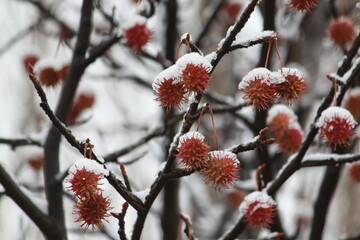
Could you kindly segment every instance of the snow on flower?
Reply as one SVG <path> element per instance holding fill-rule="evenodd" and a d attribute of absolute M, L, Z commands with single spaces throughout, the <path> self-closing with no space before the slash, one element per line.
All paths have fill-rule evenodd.
<path fill-rule="evenodd" d="M 191 169 L 195 169 L 203 167 L 208 157 L 208 153 L 210 149 L 209 145 L 204 141 L 204 137 L 201 133 L 197 132 L 189 132 L 179 137 L 179 143 L 177 149 L 180 152 L 176 156 L 181 159 L 180 164 L 186 167 Z"/>
<path fill-rule="evenodd" d="M 255 68 L 245 75 L 242 80 L 239 84 L 238 88 L 246 94 L 243 97 L 244 99 L 249 101 L 250 104 L 254 106 L 255 109 L 260 110 L 264 110 L 268 108 L 272 104 L 273 104 L 277 95 L 277 89 L 278 85 L 284 82 L 285 78 L 280 74 L 275 72 L 271 72 L 265 68 Z"/>
<path fill-rule="evenodd" d="M 211 63 L 204 57 L 198 53 L 194 52 L 185 55 L 178 59 L 176 65 L 179 69 L 185 88 L 192 92 L 198 92 L 203 93 L 205 89 L 209 87 L 210 80 L 210 76 L 209 74 L 212 69 Z"/>
<path fill-rule="evenodd" d="M 237 158 L 236 154 L 228 151 L 213 151 L 209 153 L 209 159 L 206 163 L 202 172 L 205 177 L 205 182 L 208 183 L 213 182 L 212 186 L 215 188 L 219 188 L 221 185 L 225 188 L 229 188 L 229 186 L 234 184 L 238 175 L 240 169 L 239 162 Z"/>
<path fill-rule="evenodd" d="M 276 209 L 276 203 L 270 196 L 265 193 L 258 191 L 254 191 L 245 197 L 239 208 L 240 212 L 244 214 L 246 222 L 252 227 L 269 227 L 270 224 L 272 224 Z"/>
<path fill-rule="evenodd" d="M 317 7 L 317 2 L 320 0 L 291 0 L 289 4 L 288 2 L 288 6 L 291 8 L 296 8 L 297 11 L 302 11 L 300 12 L 308 11 L 312 8 Z"/>
<path fill-rule="evenodd" d="M 288 104 L 290 104 L 291 100 L 293 100 L 300 101 L 300 97 L 306 92 L 307 86 L 304 75 L 301 71 L 295 68 L 283 68 L 279 70 L 279 73 L 283 75 L 285 79 L 285 81 L 279 85 L 278 92 L 280 96 L 280 98 L 286 102 Z"/>
<path fill-rule="evenodd" d="M 125 40 L 125 43 L 130 46 L 133 50 L 137 50 L 142 48 L 145 44 L 151 40 L 152 31 L 148 29 L 146 22 L 146 18 L 139 15 L 136 15 L 130 19 L 124 24 L 122 28 L 123 30 L 123 36 Z"/>
<path fill-rule="evenodd" d="M 316 124 L 316 127 L 319 128 L 320 134 L 320 139 L 321 137 L 326 144 L 333 145 L 335 149 L 337 145 L 344 146 L 348 146 L 351 138 L 354 133 L 354 128 L 357 123 L 349 111 L 343 108 L 339 107 L 330 107 L 323 111 L 321 115 Z"/>
<path fill-rule="evenodd" d="M 105 176 L 106 176 L 109 174 L 108 170 L 104 169 L 105 168 L 94 160 L 83 158 L 84 159 L 77 160 L 68 171 L 70 173 L 76 173 L 77 170 L 81 169 L 86 168 L 86 170 L 90 172 L 94 172 L 96 174 L 101 174 Z"/>

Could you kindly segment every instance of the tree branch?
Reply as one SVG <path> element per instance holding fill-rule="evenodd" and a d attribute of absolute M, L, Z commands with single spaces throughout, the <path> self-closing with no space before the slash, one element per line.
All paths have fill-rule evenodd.
<path fill-rule="evenodd" d="M 14 150 L 18 147 L 23 146 L 35 146 L 42 147 L 42 144 L 38 141 L 27 138 L 25 139 L 18 138 L 20 139 L 12 139 L 0 138 L 0 144 L 5 144 L 10 145 L 12 150 Z"/>

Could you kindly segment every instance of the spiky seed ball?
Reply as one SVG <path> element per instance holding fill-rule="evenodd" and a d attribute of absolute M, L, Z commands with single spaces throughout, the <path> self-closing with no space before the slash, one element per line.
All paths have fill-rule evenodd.
<path fill-rule="evenodd" d="M 356 161 L 356 162 L 351 163 L 348 169 L 349 169 L 349 173 L 350 177 L 353 181 L 353 182 L 358 183 L 360 183 L 360 161 Z"/>
<path fill-rule="evenodd" d="M 59 79 L 57 73 L 57 72 L 54 68 L 50 67 L 47 67 L 40 69 L 38 76 L 38 77 L 40 81 L 41 85 L 49 87 L 50 86 L 54 86 L 58 84 L 59 83 Z"/>
<path fill-rule="evenodd" d="M 276 139 L 280 150 L 289 155 L 294 153 L 300 149 L 302 145 L 304 134 L 300 126 L 295 126 L 297 127 L 290 128 L 285 131 L 282 136 Z"/>
<path fill-rule="evenodd" d="M 317 2 L 320 0 L 290 0 L 290 2 L 288 4 L 289 7 L 292 8 L 296 8 L 296 11 L 300 11 L 302 12 L 306 11 L 310 11 L 310 9 L 317 7 Z"/>
<path fill-rule="evenodd" d="M 58 70 L 57 75 L 58 73 L 58 78 L 63 81 L 65 80 L 70 66 L 69 64 L 66 64 L 62 66 L 60 70 Z"/>
<path fill-rule="evenodd" d="M 228 24 L 230 24 L 234 23 L 237 17 L 241 10 L 242 10 L 243 6 L 241 2 L 237 0 L 227 0 L 223 5 L 220 12 L 221 15 L 225 20 Z"/>
<path fill-rule="evenodd" d="M 186 94 L 187 92 L 182 81 L 180 77 L 180 73 L 177 66 L 173 65 L 159 73 L 155 78 L 153 82 L 152 87 L 157 97 L 155 100 L 161 102 L 161 106 L 165 107 L 168 111 L 172 107 L 181 108 L 181 104 L 187 101 Z"/>
<path fill-rule="evenodd" d="M 225 188 L 229 188 L 231 185 L 235 184 L 236 178 L 239 176 L 238 173 L 240 169 L 239 163 L 237 157 L 234 153 L 226 151 L 213 151 L 209 153 L 209 159 L 204 166 L 202 172 L 205 177 L 205 181 L 207 184 L 211 182 L 213 183 L 212 186 L 219 189 L 221 185 Z"/>
<path fill-rule="evenodd" d="M 81 94 L 77 95 L 75 99 L 70 113 L 68 117 L 68 122 L 73 122 L 79 117 L 81 113 L 87 109 L 91 108 L 94 105 L 95 101 L 95 95 L 92 93 L 79 93 Z"/>
<path fill-rule="evenodd" d="M 73 213 L 79 215 L 75 222 L 83 222 L 80 227 L 87 229 L 91 226 L 93 230 L 97 227 L 99 228 L 103 227 L 103 220 L 108 221 L 105 219 L 111 215 L 109 211 L 113 208 L 110 205 L 110 201 L 108 197 L 104 197 L 101 192 L 97 192 L 97 193 L 87 198 L 82 198 L 74 207 Z"/>
<path fill-rule="evenodd" d="M 330 107 L 323 111 L 321 115 L 316 124 L 316 127 L 319 128 L 320 134 L 320 139 L 321 137 L 326 144 L 333 145 L 335 149 L 337 145 L 345 147 L 349 145 L 349 141 L 354 133 L 354 128 L 357 123 L 349 111 L 343 108 L 339 107 Z"/>
<path fill-rule="evenodd" d="M 99 173 L 96 173 L 92 171 L 90 171 L 84 167 L 81 169 L 77 169 L 76 172 L 71 172 L 72 175 L 68 181 L 69 185 L 68 189 L 73 192 L 76 197 L 88 197 L 92 195 L 100 190 L 99 186 L 99 182 L 102 178 L 103 180 L 103 175 Z"/>
<path fill-rule="evenodd" d="M 151 40 L 151 35 L 154 33 L 149 29 L 148 28 L 146 22 L 146 18 L 145 18 L 141 16 L 136 16 L 124 24 L 123 29 L 123 36 L 127 45 L 131 47 L 131 49 L 135 51 L 140 49 L 144 46 Z"/>
<path fill-rule="evenodd" d="M 280 97 L 285 103 L 290 104 L 292 100 L 300 101 L 300 97 L 306 92 L 307 88 L 307 84 L 305 80 L 304 74 L 299 70 L 295 68 L 283 68 L 278 72 L 281 74 L 285 77 L 285 81 L 282 83 L 278 85 L 278 92 L 280 96 Z"/>
<path fill-rule="evenodd" d="M 39 155 L 31 157 L 27 160 L 27 162 L 35 171 L 41 171 L 39 170 L 43 167 L 44 159 L 44 155 Z"/>
<path fill-rule="evenodd" d="M 353 42 L 356 37 L 356 32 L 357 32 L 355 24 L 351 18 L 344 16 L 340 17 L 332 20 L 329 25 L 328 29 L 329 37 L 335 44 L 345 49 L 347 47 Z"/>
<path fill-rule="evenodd" d="M 203 167 L 207 159 L 210 148 L 208 144 L 204 141 L 204 137 L 201 133 L 197 132 L 188 132 L 180 137 L 179 142 L 177 149 L 180 152 L 175 156 L 180 159 L 181 159 L 180 163 L 181 165 L 190 169 L 195 169 Z"/>
<path fill-rule="evenodd" d="M 343 103 L 344 108 L 345 108 L 350 111 L 356 121 L 360 121 L 360 87 L 356 87 L 347 91 L 347 92 L 344 98 Z"/>
<path fill-rule="evenodd" d="M 240 211 L 244 214 L 246 222 L 252 227 L 257 227 L 261 228 L 264 227 L 269 227 L 269 225 L 273 223 L 276 209 L 276 203 L 270 196 L 265 193 L 258 191 L 254 191 L 245 197 L 243 201 L 240 206 Z"/>
<path fill-rule="evenodd" d="M 244 76 L 238 87 L 241 91 L 246 94 L 242 98 L 246 100 L 257 110 L 266 110 L 269 106 L 273 104 L 278 93 L 277 92 L 278 84 L 282 83 L 286 80 L 281 74 L 275 73 L 270 72 L 267 68 L 256 68 L 251 70 L 248 74 Z"/>
<path fill-rule="evenodd" d="M 208 60 L 204 57 L 198 53 L 194 52 L 185 55 L 178 59 L 176 66 L 178 67 L 181 74 L 182 81 L 186 89 L 192 92 L 197 92 L 204 93 L 205 90 L 209 88 L 210 78 L 209 74 L 212 68 L 212 66 Z"/>

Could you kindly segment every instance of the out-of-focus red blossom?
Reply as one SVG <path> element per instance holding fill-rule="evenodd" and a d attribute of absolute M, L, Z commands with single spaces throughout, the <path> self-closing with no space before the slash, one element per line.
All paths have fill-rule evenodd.
<path fill-rule="evenodd" d="M 44 156 L 42 155 L 37 155 L 39 156 L 34 156 L 28 159 L 27 162 L 35 171 L 40 171 L 43 166 L 44 160 Z"/>
<path fill-rule="evenodd" d="M 72 107 L 72 109 L 68 117 L 68 121 L 70 122 L 74 122 L 83 111 L 91 107 L 92 107 L 95 102 L 95 98 L 94 94 L 90 93 L 81 93 L 81 94 L 77 96 Z"/>
<path fill-rule="evenodd" d="M 28 71 L 28 68 L 30 64 L 33 67 L 39 59 L 39 57 L 38 56 L 33 54 L 29 54 L 29 55 L 24 56 L 23 61 L 24 66 L 26 71 Z"/>
<path fill-rule="evenodd" d="M 265 227 L 269 227 L 269 225 L 273 223 L 276 209 L 276 203 L 271 197 L 264 193 L 259 191 L 255 191 L 245 197 L 240 207 L 240 211 L 244 214 L 246 222 L 252 227 L 256 227 L 260 228 Z"/>
<path fill-rule="evenodd" d="M 138 23 L 131 27 L 124 29 L 124 35 L 123 35 L 127 45 L 131 47 L 131 49 L 135 51 L 141 49 L 145 44 L 151 40 L 151 36 L 153 32 L 147 28 L 146 23 Z"/>
<path fill-rule="evenodd" d="M 58 78 L 63 81 L 65 80 L 70 66 L 69 64 L 65 64 L 59 71 L 58 69 L 57 75 L 58 73 Z"/>
<path fill-rule="evenodd" d="M 285 77 L 285 81 L 282 83 L 278 85 L 278 89 L 277 90 L 280 96 L 280 97 L 285 103 L 290 104 L 292 100 L 300 101 L 300 97 L 306 92 L 307 88 L 307 84 L 304 77 L 303 72 L 302 74 L 299 70 L 292 68 L 282 68 L 279 72 Z"/>
<path fill-rule="evenodd" d="M 329 37 L 335 44 L 345 49 L 348 46 L 353 42 L 356 37 L 356 32 L 357 32 L 355 24 L 353 20 L 348 17 L 344 16 L 340 17 L 332 20 L 329 25 L 328 29 Z"/>
<path fill-rule="evenodd" d="M 103 220 L 107 221 L 106 218 L 110 216 L 109 212 L 112 208 L 110 205 L 110 201 L 108 197 L 103 197 L 102 192 L 98 192 L 90 197 L 86 198 L 82 198 L 74 207 L 74 214 L 79 215 L 75 222 L 83 222 L 81 226 L 87 229 L 91 226 L 94 231 L 96 226 L 100 228 L 103 227 Z"/>
<path fill-rule="evenodd" d="M 246 192 L 242 190 L 234 188 L 226 192 L 226 194 L 229 200 L 231 208 L 233 209 L 237 209 L 240 205 L 246 195 Z"/>
<path fill-rule="evenodd" d="M 194 169 L 203 167 L 207 159 L 210 148 L 208 144 L 204 141 L 204 137 L 201 133 L 197 132 L 190 132 L 180 137 L 179 142 L 177 149 L 179 152 L 176 157 L 181 159 L 180 164 L 187 168 Z"/>
<path fill-rule="evenodd" d="M 49 87 L 52 86 L 56 86 L 59 82 L 60 79 L 59 78 L 56 70 L 52 67 L 46 67 L 39 69 L 38 76 L 39 82 L 40 80 L 41 85 Z"/>
<path fill-rule="evenodd" d="M 320 138 L 322 138 L 324 142 L 330 145 L 334 145 L 335 150 L 338 145 L 344 147 L 348 146 L 351 138 L 354 133 L 354 128 L 357 123 L 356 122 L 353 117 L 349 111 L 343 108 L 337 107 L 331 107 L 323 111 L 316 125 L 319 129 L 320 133 Z"/>
<path fill-rule="evenodd" d="M 62 42 L 60 43 L 65 42 L 70 39 L 74 36 L 73 33 L 63 26 L 60 26 L 59 29 L 58 33 L 59 41 Z"/>
<path fill-rule="evenodd" d="M 213 182 L 212 186 L 219 189 L 221 185 L 225 188 L 229 188 L 230 186 L 234 184 L 238 176 L 240 168 L 237 157 L 234 153 L 226 151 L 213 151 L 209 153 L 209 159 L 204 166 L 202 172 L 205 177 L 205 181 L 208 185 L 208 183 Z"/>
<path fill-rule="evenodd" d="M 68 189 L 73 192 L 75 196 L 86 197 L 84 196 L 88 197 L 96 193 L 100 190 L 99 185 L 99 181 L 104 178 L 102 174 L 96 174 L 96 173 L 92 171 L 88 171 L 84 166 L 82 169 L 77 169 L 75 173 L 69 173 L 73 175 L 71 179 L 68 181 L 70 185 Z"/>
<path fill-rule="evenodd" d="M 286 131 L 284 131 L 283 135 L 279 138 L 276 139 L 279 147 L 283 152 L 287 154 L 291 154 L 299 150 L 301 147 L 303 139 L 303 131 L 299 128 L 291 128 Z"/>
<path fill-rule="evenodd" d="M 310 11 L 310 9 L 317 7 L 317 2 L 320 0 L 291 0 L 289 4 L 288 2 L 288 6 L 291 8 L 296 8 L 297 11 L 301 11 L 302 12 L 306 11 Z"/>
<path fill-rule="evenodd" d="M 179 109 L 180 109 L 182 103 L 187 101 L 187 98 L 185 97 L 186 91 L 182 82 L 178 81 L 173 78 L 168 78 L 170 79 L 165 79 L 162 81 L 157 82 L 157 83 L 154 87 L 155 89 L 155 93 L 158 97 L 154 100 L 159 101 L 162 103 L 160 105 L 170 110 L 171 107 L 175 107 Z"/>
<path fill-rule="evenodd" d="M 183 82 L 185 86 L 185 88 L 189 90 L 189 91 L 196 92 L 204 93 L 205 89 L 209 88 L 210 79 L 210 75 L 208 74 L 208 70 L 202 65 L 196 65 L 189 63 L 186 67 L 182 72 Z"/>
<path fill-rule="evenodd" d="M 236 19 L 243 7 L 241 3 L 239 1 L 235 0 L 227 0 L 223 5 L 220 12 L 225 19 L 228 24 L 232 24 Z"/>
<path fill-rule="evenodd" d="M 350 111 L 356 121 L 360 121 L 360 87 L 358 87 L 348 90 L 345 96 L 343 101 L 343 105 L 346 109 Z"/>
<path fill-rule="evenodd" d="M 290 116 L 287 114 L 283 112 L 279 112 L 273 117 L 271 121 L 267 123 L 269 126 L 271 132 L 277 137 L 284 135 L 284 134 L 287 130 L 290 122 Z"/>
<path fill-rule="evenodd" d="M 355 161 L 357 162 L 353 162 L 349 167 L 349 174 L 351 179 L 356 183 L 360 183 L 360 161 Z"/>

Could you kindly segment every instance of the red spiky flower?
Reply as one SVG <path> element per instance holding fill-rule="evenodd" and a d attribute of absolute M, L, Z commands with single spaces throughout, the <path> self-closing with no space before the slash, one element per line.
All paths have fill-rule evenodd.
<path fill-rule="evenodd" d="M 208 183 L 213 182 L 212 186 L 215 188 L 220 188 L 221 185 L 225 188 L 228 188 L 235 183 L 237 177 L 240 169 L 239 162 L 236 155 L 234 153 L 227 151 L 213 151 L 209 153 L 209 159 L 204 166 L 202 172 L 205 177 L 205 181 L 208 185 Z"/>
<path fill-rule="evenodd" d="M 344 16 L 340 17 L 332 20 L 329 25 L 328 29 L 329 37 L 335 44 L 345 49 L 348 46 L 353 42 L 356 37 L 356 32 L 357 32 L 355 23 L 354 22 L 351 18 Z"/>
<path fill-rule="evenodd" d="M 149 30 L 146 24 L 146 18 L 145 18 L 141 16 L 136 16 L 125 24 L 123 28 L 123 36 L 127 45 L 131 47 L 131 49 L 135 51 L 140 49 L 144 46 L 151 40 L 151 35 L 154 33 L 150 30 Z"/>
<path fill-rule="evenodd" d="M 306 92 L 307 88 L 307 84 L 305 80 L 304 75 L 300 70 L 293 68 L 283 68 L 278 72 L 281 74 L 285 77 L 285 81 L 282 83 L 278 85 L 278 90 L 277 90 L 280 96 L 280 97 L 285 103 L 290 104 L 292 100 L 300 101 L 300 97 Z"/>
<path fill-rule="evenodd" d="M 208 154 L 210 149 L 209 145 L 204 141 L 204 137 L 201 133 L 197 132 L 188 132 L 180 137 L 179 142 L 177 149 L 180 152 L 175 156 L 180 159 L 181 159 L 180 164 L 186 167 L 191 169 L 195 169 L 203 167 L 205 163 L 208 158 Z"/>
<path fill-rule="evenodd" d="M 256 68 L 251 70 L 248 74 L 244 76 L 238 87 L 241 91 L 245 93 L 243 99 L 247 100 L 256 110 L 264 110 L 268 108 L 272 104 L 273 104 L 277 95 L 277 89 L 279 84 L 284 82 L 285 78 L 281 74 L 275 73 L 270 72 L 267 68 Z"/>
<path fill-rule="evenodd" d="M 75 172 L 71 172 L 72 176 L 67 182 L 71 184 L 69 185 L 68 189 L 73 192 L 75 196 L 89 196 L 99 191 L 100 190 L 99 185 L 99 181 L 103 178 L 103 174 L 94 172 L 95 171 L 90 171 L 84 167 L 81 169 L 76 169 L 76 171 Z"/>
<path fill-rule="evenodd" d="M 360 161 L 356 161 L 356 162 L 351 163 L 349 167 L 349 172 L 350 178 L 351 178 L 353 182 L 358 183 L 360 183 Z"/>
<path fill-rule="evenodd" d="M 221 15 L 225 20 L 228 24 L 230 24 L 234 23 L 238 15 L 242 9 L 243 7 L 242 3 L 238 0 L 227 0 L 223 5 L 220 12 Z"/>
<path fill-rule="evenodd" d="M 94 105 L 95 101 L 95 95 L 91 93 L 79 93 L 81 94 L 77 95 L 72 106 L 71 112 L 70 113 L 68 117 L 68 121 L 70 122 L 74 122 L 79 116 L 81 113 L 87 109 L 91 108 Z"/>
<path fill-rule="evenodd" d="M 345 147 L 349 145 L 349 141 L 354 133 L 354 128 L 357 123 L 349 111 L 343 108 L 339 107 L 330 107 L 323 111 L 321 115 L 316 124 L 316 127 L 319 128 L 320 134 L 320 139 L 321 137 L 326 144 L 333 145 L 335 149 L 337 145 Z"/>
<path fill-rule="evenodd" d="M 192 92 L 197 92 L 204 93 L 205 89 L 209 88 L 210 78 L 209 72 L 212 70 L 212 66 L 208 60 L 204 57 L 198 53 L 194 52 L 185 55 L 178 59 L 176 63 L 178 67 L 181 74 L 182 81 L 186 89 Z"/>
<path fill-rule="evenodd" d="M 258 227 L 260 228 L 265 227 L 269 227 L 269 225 L 273 223 L 276 209 L 276 203 L 270 196 L 265 193 L 258 191 L 254 191 L 245 197 L 245 198 L 240 206 L 240 211 L 244 214 L 246 222 L 252 227 Z"/>
<path fill-rule="evenodd" d="M 302 12 L 306 11 L 310 11 L 310 9 L 317 7 L 317 2 L 320 0 L 291 0 L 289 4 L 288 2 L 288 6 L 291 8 L 296 8 L 296 11 L 300 11 Z"/>
<path fill-rule="evenodd" d="M 156 76 L 152 85 L 154 91 L 156 96 L 157 96 L 156 101 L 160 101 L 161 103 L 160 105 L 164 107 L 168 110 L 172 107 L 180 108 L 182 103 L 188 101 L 185 95 L 187 91 L 186 90 L 182 81 L 181 80 L 177 66 L 173 65 L 160 73 Z"/>
<path fill-rule="evenodd" d="M 278 144 L 279 149 L 283 151 L 285 153 L 289 155 L 297 151 L 301 148 L 304 135 L 304 134 L 301 128 L 298 124 L 294 124 L 292 129 L 290 127 L 287 131 L 286 130 L 282 136 L 276 139 Z"/>
<path fill-rule="evenodd" d="M 360 119 L 360 87 L 354 87 L 356 88 L 349 89 L 346 94 L 344 98 L 343 103 L 344 108 L 345 108 L 350 111 L 356 121 L 359 121 Z"/>
<path fill-rule="evenodd" d="M 87 229 L 91 226 L 93 230 L 97 227 L 99 228 L 103 227 L 103 220 L 108 221 L 105 219 L 111 215 L 109 211 L 113 208 L 110 205 L 110 201 L 108 197 L 103 197 L 102 192 L 98 192 L 87 198 L 82 198 L 74 207 L 73 213 L 79 215 L 75 222 L 83 222 L 80 227 Z"/>

